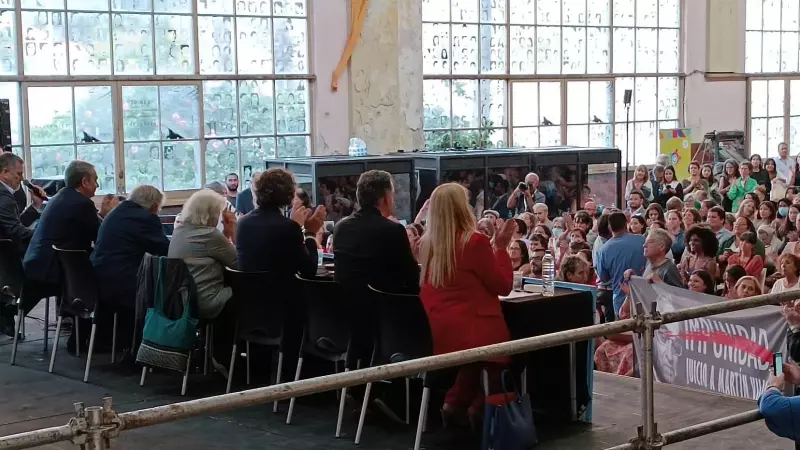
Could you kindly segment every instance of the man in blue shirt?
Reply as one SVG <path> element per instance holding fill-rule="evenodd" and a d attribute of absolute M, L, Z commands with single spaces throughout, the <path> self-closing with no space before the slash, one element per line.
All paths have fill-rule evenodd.
<path fill-rule="evenodd" d="M 645 240 L 644 236 L 627 233 L 627 216 L 621 212 L 614 212 L 609 217 L 609 226 L 612 232 L 612 237 L 599 249 L 595 263 L 598 276 L 601 282 L 609 282 L 613 288 L 614 295 L 613 304 L 616 316 L 620 315 L 619 311 L 625 299 L 625 295 L 621 288 L 625 273 L 629 268 L 637 275 L 642 276 L 646 263 L 643 248 Z"/>
<path fill-rule="evenodd" d="M 792 363 L 783 363 L 783 376 L 771 376 L 766 388 L 759 399 L 759 409 L 765 420 L 766 424 L 771 431 L 778 436 L 797 441 L 797 436 L 800 432 L 800 396 L 787 397 L 783 395 L 785 380 L 796 386 L 800 384 L 800 367 Z"/>

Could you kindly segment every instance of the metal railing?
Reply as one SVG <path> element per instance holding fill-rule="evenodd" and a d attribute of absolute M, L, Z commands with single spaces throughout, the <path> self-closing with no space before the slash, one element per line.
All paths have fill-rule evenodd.
<path fill-rule="evenodd" d="M 638 435 L 629 442 L 608 450 L 626 450 L 653 449 L 760 420 L 760 413 L 755 410 L 659 434 L 654 416 L 653 333 L 660 325 L 800 299 L 800 291 L 789 291 L 706 305 L 662 314 L 655 310 L 629 319 L 564 331 L 445 354 L 254 389 L 171 404 L 119 414 L 113 412 L 111 398 L 104 398 L 102 406 L 84 407 L 82 403 L 75 403 L 75 416 L 65 425 L 0 437 L 0 450 L 12 450 L 30 448 L 66 441 L 85 446 L 90 450 L 108 448 L 111 440 L 124 431 L 165 423 L 202 415 L 221 412 L 390 379 L 396 378 L 558 346 L 623 332 L 633 331 L 643 335 L 645 362 L 641 379 L 643 422 L 638 428 Z"/>

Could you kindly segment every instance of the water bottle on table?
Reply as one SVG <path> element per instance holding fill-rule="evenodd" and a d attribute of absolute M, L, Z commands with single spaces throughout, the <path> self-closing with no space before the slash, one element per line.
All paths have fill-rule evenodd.
<path fill-rule="evenodd" d="M 549 250 L 547 250 L 542 261 L 542 276 L 544 289 L 542 294 L 545 296 L 554 296 L 555 267 L 555 259 Z"/>

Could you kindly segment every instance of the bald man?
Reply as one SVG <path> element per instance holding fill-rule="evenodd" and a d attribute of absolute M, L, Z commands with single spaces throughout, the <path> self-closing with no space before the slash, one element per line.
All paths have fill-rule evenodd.
<path fill-rule="evenodd" d="M 525 212 L 534 212 L 533 208 L 536 203 L 545 203 L 546 199 L 545 195 L 538 191 L 539 181 L 539 176 L 532 172 L 526 175 L 524 183 L 520 183 L 511 194 L 507 194 L 499 198 L 493 209 L 504 212 L 500 209 L 505 209 L 508 216 L 503 218 L 510 218 Z M 520 185 L 524 185 L 523 190 Z M 507 208 L 502 208 L 503 204 Z"/>

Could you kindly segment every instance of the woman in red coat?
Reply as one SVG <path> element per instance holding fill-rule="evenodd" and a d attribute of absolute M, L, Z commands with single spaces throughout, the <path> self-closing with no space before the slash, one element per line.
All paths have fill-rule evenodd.
<path fill-rule="evenodd" d="M 420 295 L 428 316 L 431 327 L 435 354 L 442 354 L 509 341 L 510 337 L 498 296 L 509 294 L 512 289 L 513 275 L 511 262 L 506 249 L 515 229 L 515 221 L 508 221 L 497 231 L 493 240 L 476 231 L 476 220 L 471 211 L 466 190 L 460 184 L 448 183 L 436 188 L 431 197 L 426 232 L 422 239 L 420 259 L 424 276 Z M 442 411 L 445 420 L 454 413 L 466 410 L 472 422 L 480 413 L 484 398 L 481 383 L 482 364 L 473 364 L 460 369 L 454 386 L 448 391 Z"/>

